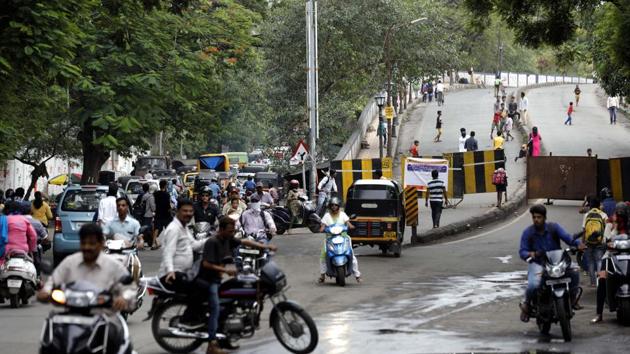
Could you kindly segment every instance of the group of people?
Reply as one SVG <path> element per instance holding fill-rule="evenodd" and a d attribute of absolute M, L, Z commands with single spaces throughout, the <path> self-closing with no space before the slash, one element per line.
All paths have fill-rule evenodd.
<path fill-rule="evenodd" d="M 581 255 L 578 259 L 578 263 L 589 280 L 590 287 L 596 288 L 596 316 L 590 321 L 597 324 L 603 320 L 603 311 L 606 298 L 606 282 L 609 271 L 613 266 L 610 258 L 611 252 L 608 247 L 612 241 L 620 239 L 624 240 L 628 239 L 628 224 L 630 217 L 630 206 L 623 202 L 617 203 L 608 188 L 603 188 L 598 196 L 592 196 L 587 199 L 581 226 L 581 231 L 574 235 L 570 235 L 560 224 L 547 221 L 547 209 L 542 205 L 535 205 L 530 208 L 533 224 L 524 230 L 521 237 L 519 253 L 520 257 L 528 263 L 528 284 L 524 300 L 520 305 L 522 321 L 528 322 L 533 296 L 541 284 L 542 268 L 542 260 L 545 252 L 561 249 L 561 241 L 570 246 L 576 248 Z M 579 270 L 569 267 L 566 274 L 571 278 L 570 288 L 571 302 L 573 309 L 582 309 L 578 302 L 580 297 L 579 286 Z"/>

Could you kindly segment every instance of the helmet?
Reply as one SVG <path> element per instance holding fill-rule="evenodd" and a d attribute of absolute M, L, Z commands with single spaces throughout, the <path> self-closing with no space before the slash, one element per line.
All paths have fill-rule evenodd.
<path fill-rule="evenodd" d="M 200 194 L 203 195 L 203 194 L 207 194 L 211 196 L 212 195 L 212 191 L 209 186 L 204 186 L 201 190 Z"/>
<path fill-rule="evenodd" d="M 299 188 L 299 184 L 300 185 L 298 180 L 294 179 L 291 179 L 289 183 L 290 187 L 294 187 Z"/>
<path fill-rule="evenodd" d="M 612 194 L 609 188 L 607 187 L 605 187 L 601 189 L 600 194 L 600 198 L 601 200 L 612 197 Z"/>
<path fill-rule="evenodd" d="M 329 207 L 333 205 L 341 206 L 341 202 L 339 198 L 338 197 L 334 197 L 330 199 L 329 204 L 328 202 Z"/>

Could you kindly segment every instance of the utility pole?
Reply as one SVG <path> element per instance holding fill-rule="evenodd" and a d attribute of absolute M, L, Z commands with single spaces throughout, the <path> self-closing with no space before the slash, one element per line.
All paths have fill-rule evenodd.
<path fill-rule="evenodd" d="M 307 60 L 308 81 L 307 88 L 307 108 L 309 116 L 310 125 L 309 136 L 309 149 L 311 166 L 310 173 L 309 195 L 311 199 L 315 198 L 317 178 L 317 165 L 316 144 L 319 137 L 318 104 L 318 70 L 317 47 L 317 0 L 307 0 L 306 5 Z"/>

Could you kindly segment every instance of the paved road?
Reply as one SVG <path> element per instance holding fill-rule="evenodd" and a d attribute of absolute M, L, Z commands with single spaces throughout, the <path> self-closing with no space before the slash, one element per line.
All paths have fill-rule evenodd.
<path fill-rule="evenodd" d="M 524 324 L 519 321 L 517 304 L 524 288 L 525 264 L 517 258 L 517 250 L 520 233 L 531 222 L 527 211 L 523 210 L 502 224 L 462 236 L 444 243 L 404 249 L 402 258 L 384 257 L 376 249 L 360 248 L 357 252 L 365 283 L 358 285 L 352 282 L 342 289 L 329 282 L 318 286 L 315 281 L 318 274 L 318 254 L 324 236 L 305 233 L 278 237 L 274 240 L 281 248 L 276 260 L 286 272 L 291 288 L 288 292 L 290 298 L 302 304 L 316 320 L 320 335 L 319 353 L 378 353 L 395 351 L 402 353 L 447 352 L 521 352 L 530 350 L 572 352 L 626 352 L 628 345 L 628 329 L 617 325 L 612 314 L 605 313 L 605 322 L 594 327 L 587 322 L 594 314 L 594 289 L 586 287 L 582 302 L 585 307 L 573 321 L 574 339 L 573 343 L 562 343 L 558 326 L 553 326 L 550 337 L 540 337 L 533 323 Z M 35 353 L 43 319 L 51 309 L 49 305 L 34 304 L 18 309 L 11 309 L 5 304 L 0 306 L 0 353 Z M 140 353 L 163 353 L 151 336 L 148 323 L 141 321 L 147 312 L 145 306 L 129 320 L 135 346 Z M 283 353 L 264 321 L 260 333 L 252 339 L 242 342 L 241 353 Z M 545 143 L 568 129 L 579 132 L 579 119 L 574 127 L 549 127 L 542 124 L 557 118 L 556 110 L 563 112 L 563 107 L 548 106 L 548 109 L 532 110 L 532 117 L 541 128 Z M 562 223 L 570 232 L 576 232 L 581 219 L 576 203 L 558 202 L 549 210 L 549 218 Z M 156 272 L 161 252 L 147 251 L 140 254 L 147 275 Z M 567 87 L 556 89 L 539 89 L 530 91 L 532 108 Z M 630 151 L 615 151 L 616 147 L 624 141 L 608 140 L 608 144 L 592 147 L 601 154 L 626 154 Z M 483 95 L 483 90 L 473 90 L 460 95 L 473 100 L 476 91 Z M 453 107 L 457 104 L 455 94 L 447 96 L 447 103 Z M 584 94 L 584 108 L 577 108 L 588 110 L 589 98 Z M 575 153 L 585 150 L 584 146 L 574 144 Z M 454 128 L 458 129 L 458 122 L 452 119 Z M 592 110 L 598 110 L 594 98 Z M 484 110 L 488 102 L 482 102 Z"/>

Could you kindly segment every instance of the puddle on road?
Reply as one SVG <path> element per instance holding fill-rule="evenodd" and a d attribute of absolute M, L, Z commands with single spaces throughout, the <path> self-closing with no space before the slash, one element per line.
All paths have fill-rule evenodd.
<path fill-rule="evenodd" d="M 503 351 L 518 352 L 522 347 L 522 340 L 493 340 L 478 338 L 470 338 L 468 334 L 442 329 L 438 326 L 429 329 L 425 326 L 435 320 L 493 302 L 521 296 L 525 285 L 526 271 L 496 272 L 481 277 L 467 276 L 455 276 L 437 279 L 432 282 L 405 282 L 395 289 L 410 295 L 421 294 L 414 297 L 396 301 L 362 305 L 350 310 L 329 314 L 316 318 L 320 338 L 317 353 L 339 354 L 344 353 L 378 353 L 391 352 L 394 347 L 400 353 L 453 352 L 463 352 L 480 351 L 488 352 Z M 247 345 L 247 352 L 263 354 L 282 352 L 282 347 L 273 339 L 267 338 L 256 345 Z M 495 347 L 498 341 L 502 345 Z"/>

